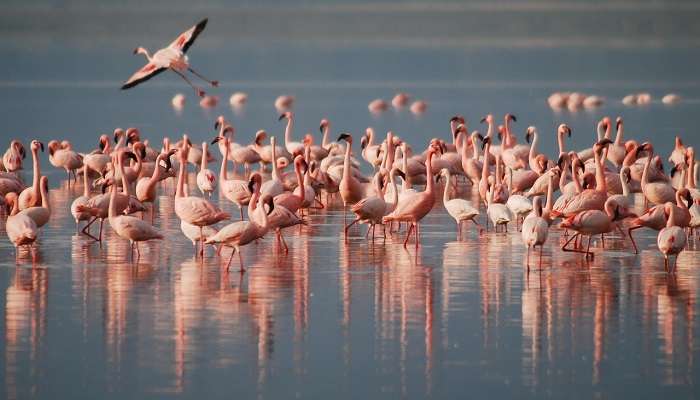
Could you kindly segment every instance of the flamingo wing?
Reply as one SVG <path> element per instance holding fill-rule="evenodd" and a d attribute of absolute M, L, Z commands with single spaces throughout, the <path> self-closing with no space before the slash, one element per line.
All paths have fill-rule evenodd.
<path fill-rule="evenodd" d="M 143 67 L 137 71 L 122 85 L 121 89 L 125 90 L 135 86 L 145 81 L 150 79 L 155 76 L 167 69 L 166 67 L 158 67 L 154 62 L 149 62 Z"/>
<path fill-rule="evenodd" d="M 181 51 L 184 54 L 194 42 L 198 36 L 205 28 L 209 19 L 205 18 L 194 26 L 188 30 L 180 34 L 168 47 L 174 49 Z"/>

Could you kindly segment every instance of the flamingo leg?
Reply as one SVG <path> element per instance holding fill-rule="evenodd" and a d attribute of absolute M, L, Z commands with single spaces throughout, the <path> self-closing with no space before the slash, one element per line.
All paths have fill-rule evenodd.
<path fill-rule="evenodd" d="M 140 259 L 140 252 L 138 244 L 138 242 L 134 242 L 134 246 L 136 250 L 137 258 L 137 264 Z"/>
<path fill-rule="evenodd" d="M 200 254 L 203 260 L 204 256 L 204 242 L 203 227 L 201 226 L 199 227 L 200 235 L 200 244 L 201 242 L 199 254 Z"/>
<path fill-rule="evenodd" d="M 592 235 L 589 235 L 588 238 L 587 248 L 585 254 L 586 252 L 586 257 L 590 256 L 591 258 L 591 260 L 594 256 L 595 255 L 591 252 L 590 251 L 590 247 L 591 243 Z"/>
<path fill-rule="evenodd" d="M 91 234 L 90 235 L 89 228 L 93 222 L 94 223 L 97 219 L 97 217 L 93 217 L 88 223 L 81 231 L 82 233 L 91 238 L 94 240 L 99 241 L 99 239 Z"/>
<path fill-rule="evenodd" d="M 188 70 L 196 76 L 210 84 L 214 87 L 218 87 L 218 81 L 214 80 L 210 80 L 205 77 L 199 73 L 194 70 L 193 68 L 189 67 L 188 66 Z"/>
<path fill-rule="evenodd" d="M 539 259 L 539 264 L 540 270 L 542 267 L 542 260 L 543 246 L 544 245 L 540 244 Z"/>
<path fill-rule="evenodd" d="M 247 271 L 246 270 L 243 265 L 242 255 L 240 250 L 241 249 L 237 248 L 238 257 L 239 257 L 240 268 L 239 272 L 243 273 L 243 272 Z"/>
<path fill-rule="evenodd" d="M 243 210 L 241 206 L 239 206 L 240 218 L 241 221 L 245 220 L 244 219 L 243 214 Z"/>
<path fill-rule="evenodd" d="M 177 70 L 173 68 L 170 69 L 175 72 L 177 74 L 191 86 L 195 92 L 199 97 L 204 97 L 205 93 L 202 89 L 194 85 L 184 74 Z"/>
<path fill-rule="evenodd" d="M 406 237 L 406 238 L 403 245 L 405 249 L 407 246 L 407 244 L 410 238 L 411 233 L 414 228 L 413 224 L 412 223 L 409 227 Z"/>
<path fill-rule="evenodd" d="M 637 226 L 635 227 L 630 227 L 628 230 L 628 235 L 631 241 L 634 248 L 634 253 L 637 254 L 639 253 L 638 248 L 632 235 L 632 232 L 633 230 L 641 228 L 641 226 Z"/>
<path fill-rule="evenodd" d="M 345 226 L 344 231 L 346 237 L 347 237 L 349 228 L 358 222 L 359 220 L 359 218 L 354 219 L 349 225 Z"/>
<path fill-rule="evenodd" d="M 580 252 L 579 250 L 575 249 L 567 248 L 567 246 L 581 234 L 577 233 L 576 233 L 568 239 L 562 247 L 561 246 L 562 251 L 569 252 Z"/>
<path fill-rule="evenodd" d="M 97 240 L 101 243 L 102 242 L 102 238 L 103 228 L 104 219 L 102 218 L 100 222 L 99 239 Z"/>
<path fill-rule="evenodd" d="M 527 249 L 526 264 L 529 271 L 530 257 L 530 250 L 531 248 L 528 244 Z"/>
<path fill-rule="evenodd" d="M 232 251 L 226 266 L 226 270 L 228 273 L 233 256 L 236 252 L 236 248 L 234 247 L 233 246 Z"/>

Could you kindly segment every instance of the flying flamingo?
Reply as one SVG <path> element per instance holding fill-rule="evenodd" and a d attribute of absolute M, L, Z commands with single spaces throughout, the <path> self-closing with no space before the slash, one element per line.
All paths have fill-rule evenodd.
<path fill-rule="evenodd" d="M 188 30 L 182 33 L 171 43 L 166 47 L 157 51 L 151 56 L 147 50 L 142 47 L 138 47 L 134 50 L 133 54 L 143 54 L 146 58 L 148 63 L 136 72 L 125 82 L 121 88 L 123 90 L 128 89 L 137 85 L 168 69 L 172 70 L 188 83 L 195 91 L 198 96 L 202 97 L 206 96 L 204 90 L 196 86 L 183 74 L 188 71 L 215 87 L 218 87 L 218 81 L 212 81 L 207 79 L 190 67 L 188 58 L 185 54 L 201 32 L 204 30 L 208 20 L 204 19 Z"/>
<path fill-rule="evenodd" d="M 674 224 L 674 214 L 676 211 L 674 207 L 670 204 L 666 204 L 664 212 L 668 214 L 666 227 L 661 230 L 658 235 L 657 242 L 658 247 L 664 256 L 664 265 L 667 272 L 675 272 L 678 256 L 683 250 L 687 243 L 687 236 L 684 229 Z M 669 268 L 669 256 L 673 256 L 674 254 L 676 257 L 672 265 Z"/>

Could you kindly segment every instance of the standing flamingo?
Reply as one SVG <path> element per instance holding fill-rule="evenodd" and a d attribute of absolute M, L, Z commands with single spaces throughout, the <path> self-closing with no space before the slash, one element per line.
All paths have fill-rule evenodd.
<path fill-rule="evenodd" d="M 211 193 L 216 189 L 217 185 L 216 176 L 213 171 L 207 168 L 207 157 L 202 157 L 201 162 L 200 169 L 196 177 L 197 185 L 200 190 L 202 194 L 211 197 Z M 208 145 L 206 142 L 202 142 L 202 149 L 204 154 L 207 154 Z"/>
<path fill-rule="evenodd" d="M 683 250 L 687 243 L 687 236 L 683 228 L 674 225 L 674 214 L 676 211 L 674 207 L 670 204 L 666 204 L 664 212 L 667 216 L 667 222 L 666 227 L 659 232 L 657 239 L 657 246 L 664 256 L 664 265 L 667 272 L 675 272 L 678 256 Z M 673 264 L 669 266 L 669 256 L 676 256 Z"/>
<path fill-rule="evenodd" d="M 209 80 L 190 67 L 189 60 L 186 54 L 187 51 L 206 26 L 208 20 L 204 19 L 188 30 L 182 33 L 171 43 L 166 47 L 157 51 L 151 56 L 147 50 L 142 47 L 138 47 L 134 50 L 133 54 L 143 54 L 146 58 L 148 63 L 132 75 L 121 87 L 122 90 L 128 89 L 137 85 L 168 69 L 176 73 L 192 87 L 198 96 L 202 97 L 206 96 L 204 90 L 192 84 L 190 80 L 184 75 L 184 71 L 189 71 L 201 79 L 215 87 L 218 86 L 218 82 Z"/>
<path fill-rule="evenodd" d="M 415 229 L 415 245 L 417 250 L 419 239 L 419 232 L 418 223 L 432 210 L 435 200 L 435 195 L 434 178 L 431 169 L 432 158 L 439 150 L 431 146 L 425 162 L 425 167 L 428 175 L 425 190 L 422 192 L 417 192 L 402 199 L 400 199 L 394 211 L 382 218 L 384 223 L 395 221 L 402 222 L 408 222 L 410 225 L 403 245 L 405 249 L 412 233 Z"/>
<path fill-rule="evenodd" d="M 304 145 L 300 142 L 292 141 L 292 132 L 294 120 L 294 115 L 290 110 L 281 114 L 278 120 L 287 119 L 284 138 L 286 151 L 293 157 L 297 155 L 303 155 L 304 151 Z"/>
<path fill-rule="evenodd" d="M 15 246 L 16 254 L 19 246 L 32 246 L 36 241 L 38 234 L 38 229 L 34 220 L 26 214 L 20 214 L 17 194 L 13 192 L 7 194 L 5 197 L 6 204 L 10 209 L 5 225 L 6 232 L 11 243 Z"/>
<path fill-rule="evenodd" d="M 548 236 L 549 224 L 543 216 L 543 210 L 540 196 L 536 196 L 533 200 L 533 211 L 525 218 L 523 222 L 521 235 L 524 243 L 527 248 L 526 264 L 529 271 L 530 259 L 530 249 L 534 250 L 536 246 L 540 246 L 539 263 L 541 268 L 542 261 L 542 254 L 543 246 L 546 241 Z"/>
<path fill-rule="evenodd" d="M 243 206 L 249 203 L 251 195 L 246 181 L 234 179 L 228 179 L 227 168 L 228 157 L 230 150 L 230 145 L 228 137 L 217 136 L 212 142 L 213 144 L 223 139 L 225 145 L 224 154 L 222 158 L 219 175 L 219 187 L 220 193 L 230 201 L 238 206 L 240 214 L 240 219 L 243 220 Z"/>
<path fill-rule="evenodd" d="M 599 210 L 593 209 L 582 211 L 565 219 L 560 225 L 561 228 L 570 229 L 578 232 L 570 238 L 562 247 L 563 251 L 584 253 L 587 257 L 593 258 L 594 254 L 590 250 L 591 236 L 612 232 L 616 227 L 616 221 L 618 218 L 618 207 L 613 201 L 606 201 L 604 205 L 605 212 Z M 588 235 L 588 244 L 585 251 L 581 250 L 567 248 L 567 245 L 576 238 L 582 235 Z"/>
<path fill-rule="evenodd" d="M 25 189 L 19 194 L 18 202 L 20 210 L 41 204 L 41 197 L 39 185 L 41 176 L 40 163 L 38 152 L 39 150 L 44 151 L 44 144 L 36 140 L 32 140 L 30 147 L 33 159 L 33 182 L 32 186 Z"/>
<path fill-rule="evenodd" d="M 6 172 L 15 172 L 22 169 L 22 160 L 26 157 L 26 153 L 22 144 L 19 140 L 12 140 L 9 147 L 4 154 L 2 158 L 2 162 L 1 166 L 4 166 Z"/>
<path fill-rule="evenodd" d="M 443 195 L 443 204 L 448 213 L 456 221 L 458 232 L 458 239 L 461 239 L 462 233 L 462 224 L 468 221 L 472 221 L 475 225 L 479 225 L 476 219 L 479 215 L 479 211 L 469 201 L 459 198 L 449 198 L 448 191 L 449 187 L 453 185 L 449 169 L 442 169 L 441 173 L 446 179 Z"/>

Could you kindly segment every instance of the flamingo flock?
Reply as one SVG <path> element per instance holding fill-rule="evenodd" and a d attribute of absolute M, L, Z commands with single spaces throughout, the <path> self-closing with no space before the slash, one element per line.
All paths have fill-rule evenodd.
<path fill-rule="evenodd" d="M 226 269 L 237 252 L 241 271 L 245 270 L 241 247 L 253 244 L 268 245 L 261 241 L 269 233 L 276 237 L 270 245 L 287 253 L 286 230 L 311 224 L 311 216 L 320 209 L 343 210 L 342 240 L 348 240 L 358 225 L 367 225 L 368 241 L 401 236 L 404 248 L 420 246 L 423 220 L 437 208 L 444 208 L 455 223 L 457 240 L 463 240 L 465 230 L 474 229 L 478 235 L 518 235 L 527 251 L 526 264 L 530 268 L 530 253 L 539 250 L 539 266 L 545 242 L 559 239 L 562 251 L 579 253 L 588 260 L 605 249 L 605 235 L 627 242 L 623 250 L 632 257 L 640 251 L 632 233 L 643 228 L 659 231 L 657 244 L 669 273 L 676 271 L 676 261 L 700 225 L 700 192 L 697 188 L 698 165 L 693 147 L 685 146 L 680 138 L 666 161 L 655 152 L 653 144 L 624 137 L 624 120 L 606 117 L 597 122 L 590 148 L 567 150 L 566 141 L 573 131 L 563 123 L 554 131 L 559 153 L 550 158 L 539 149 L 546 135 L 533 126 L 525 128 L 526 143 L 519 143 L 513 127 L 518 118 L 507 113 L 499 127 L 492 113 L 481 119 L 486 132 L 469 131 L 467 119 L 459 115 L 449 119 L 449 141 L 435 137 L 416 148 L 390 130 L 383 139 L 370 127 L 360 136 L 341 131 L 333 142 L 330 120 L 323 118 L 318 126 L 324 140 L 315 145 L 312 133 L 298 140 L 294 136 L 295 113 L 285 110 L 277 120 L 285 122 L 282 141 L 260 129 L 248 143 L 234 141 L 235 126 L 223 116 L 216 117 L 212 138 L 197 146 L 186 134 L 179 138 L 161 138 L 162 147 L 154 149 L 137 128 L 115 129 L 112 135 L 98 135 L 95 149 L 78 152 L 68 140 L 51 140 L 47 146 L 35 139 L 25 146 L 19 139 L 11 140 L 0 165 L 0 193 L 5 207 L 7 236 L 16 248 L 38 246 L 42 227 L 50 221 L 52 213 L 47 176 L 42 174 L 42 153 L 47 149 L 50 165 L 65 172 L 69 184 L 83 187 L 69 208 L 77 229 L 86 239 L 102 244 L 105 220 L 118 237 L 129 242 L 138 259 L 147 241 L 178 241 L 178 237 L 166 237 L 154 223 L 156 204 L 164 196 L 170 196 L 185 239 L 193 244 L 195 257 L 204 259 L 207 246 L 213 246 L 218 257 L 224 248 L 231 248 Z M 20 177 L 29 152 L 32 164 L 30 185 Z M 189 192 L 188 170 L 195 169 L 197 194 Z M 230 202 L 240 211 L 234 216 L 222 210 L 220 202 Z M 99 232 L 94 232 L 94 223 L 99 222 Z M 218 163 L 219 171 L 209 169 Z M 663 167 L 670 162 L 669 173 Z M 212 195 L 218 191 L 220 201 Z"/>

